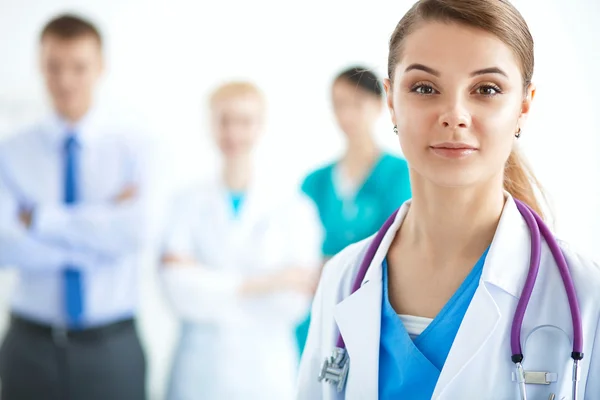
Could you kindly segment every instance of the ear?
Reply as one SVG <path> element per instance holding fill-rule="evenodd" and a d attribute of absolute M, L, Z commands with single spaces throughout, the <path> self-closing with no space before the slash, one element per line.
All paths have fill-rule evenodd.
<path fill-rule="evenodd" d="M 99 71 L 99 75 L 104 75 L 106 68 L 106 64 L 105 59 L 103 55 L 102 54 L 100 58 Z"/>
<path fill-rule="evenodd" d="M 37 63 L 38 61 L 38 68 L 40 72 L 40 73 L 44 74 L 46 66 L 45 65 L 44 55 L 45 51 L 44 49 L 45 45 L 45 39 L 42 39 L 39 47 L 38 56 Z"/>
<path fill-rule="evenodd" d="M 393 101 L 393 88 L 391 80 L 387 78 L 383 80 L 384 87 L 386 95 L 386 103 L 393 125 L 397 125 L 396 124 Z"/>
<path fill-rule="evenodd" d="M 97 62 L 97 66 L 98 76 L 99 77 L 103 76 L 105 74 L 106 66 L 104 51 L 100 45 L 98 45 L 98 52 L 97 56 L 98 56 Z"/>
<path fill-rule="evenodd" d="M 535 85 L 532 82 L 527 88 L 523 101 L 521 105 L 521 110 L 518 121 L 517 130 L 522 128 L 527 120 L 536 91 Z"/>

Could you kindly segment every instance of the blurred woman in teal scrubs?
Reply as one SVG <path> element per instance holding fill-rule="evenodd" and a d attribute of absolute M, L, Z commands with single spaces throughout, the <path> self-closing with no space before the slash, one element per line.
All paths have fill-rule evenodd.
<path fill-rule="evenodd" d="M 376 232 L 386 219 L 405 201 L 411 197 L 408 166 L 405 160 L 382 150 L 375 141 L 374 134 L 376 123 L 384 107 L 382 86 L 376 75 L 359 65 L 343 71 L 336 77 L 332 86 L 332 99 L 335 116 L 341 130 L 346 138 L 346 149 L 341 158 L 309 174 L 303 182 L 302 189 L 315 203 L 318 208 L 321 221 L 325 229 L 325 237 L 322 249 L 325 259 L 330 258 L 350 244 L 361 240 Z M 302 352 L 308 331 L 310 316 L 297 327 L 296 335 L 300 352 Z"/>

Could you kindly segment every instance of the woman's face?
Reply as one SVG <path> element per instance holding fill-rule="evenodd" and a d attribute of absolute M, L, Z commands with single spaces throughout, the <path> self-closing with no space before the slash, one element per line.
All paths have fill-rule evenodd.
<path fill-rule="evenodd" d="M 341 78 L 334 82 L 332 89 L 332 99 L 335 116 L 341 129 L 347 136 L 351 140 L 361 135 L 370 134 L 377 120 L 381 114 L 383 105 L 381 98 L 375 94 L 363 89 L 346 79 Z"/>
<path fill-rule="evenodd" d="M 213 132 L 218 146 L 224 157 L 228 158 L 248 156 L 254 148 L 263 130 L 264 110 L 264 106 L 260 99 L 252 95 L 242 95 L 219 100 L 212 106 L 211 112 Z"/>
<path fill-rule="evenodd" d="M 533 85 L 524 90 L 520 66 L 511 48 L 495 36 L 485 31 L 452 23 L 427 22 L 404 39 L 401 56 L 393 74 L 393 83 L 388 80 L 385 84 L 393 123 L 397 125 L 400 144 L 416 179 L 424 179 L 440 186 L 453 187 L 472 185 L 502 177 L 505 163 L 509 156 L 515 141 L 515 135 L 524 124 L 534 92 Z"/>

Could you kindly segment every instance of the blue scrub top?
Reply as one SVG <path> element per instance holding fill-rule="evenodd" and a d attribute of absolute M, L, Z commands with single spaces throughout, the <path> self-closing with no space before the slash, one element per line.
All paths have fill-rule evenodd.
<path fill-rule="evenodd" d="M 470 303 L 479 284 L 487 251 L 487 249 L 456 292 L 426 329 L 413 342 L 389 300 L 387 259 L 383 263 L 383 285 L 379 369 L 379 399 L 396 399 L 427 400 L 431 399 L 440 374 L 462 321 Z"/>
<path fill-rule="evenodd" d="M 392 213 L 411 197 L 408 165 L 406 160 L 384 152 L 374 166 L 366 179 L 358 188 L 350 202 L 342 198 L 336 191 L 334 172 L 336 164 L 331 164 L 315 171 L 306 177 L 302 186 L 303 191 L 313 200 L 317 207 L 325 232 L 325 237 L 322 249 L 324 257 L 332 257 L 349 245 L 359 241 L 375 233 Z"/>

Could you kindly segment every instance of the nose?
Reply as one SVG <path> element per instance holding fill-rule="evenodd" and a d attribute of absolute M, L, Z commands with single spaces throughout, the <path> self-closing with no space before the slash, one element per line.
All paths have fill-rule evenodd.
<path fill-rule="evenodd" d="M 444 128 L 448 128 L 452 130 L 468 128 L 471 124 L 471 116 L 467 109 L 463 105 L 460 99 L 455 99 L 452 103 L 447 105 L 446 109 L 440 114 L 439 121 L 440 125 Z"/>
<path fill-rule="evenodd" d="M 69 73 L 63 72 L 56 77 L 56 83 L 60 88 L 62 91 L 66 92 L 71 91 L 74 85 L 74 79 Z"/>

